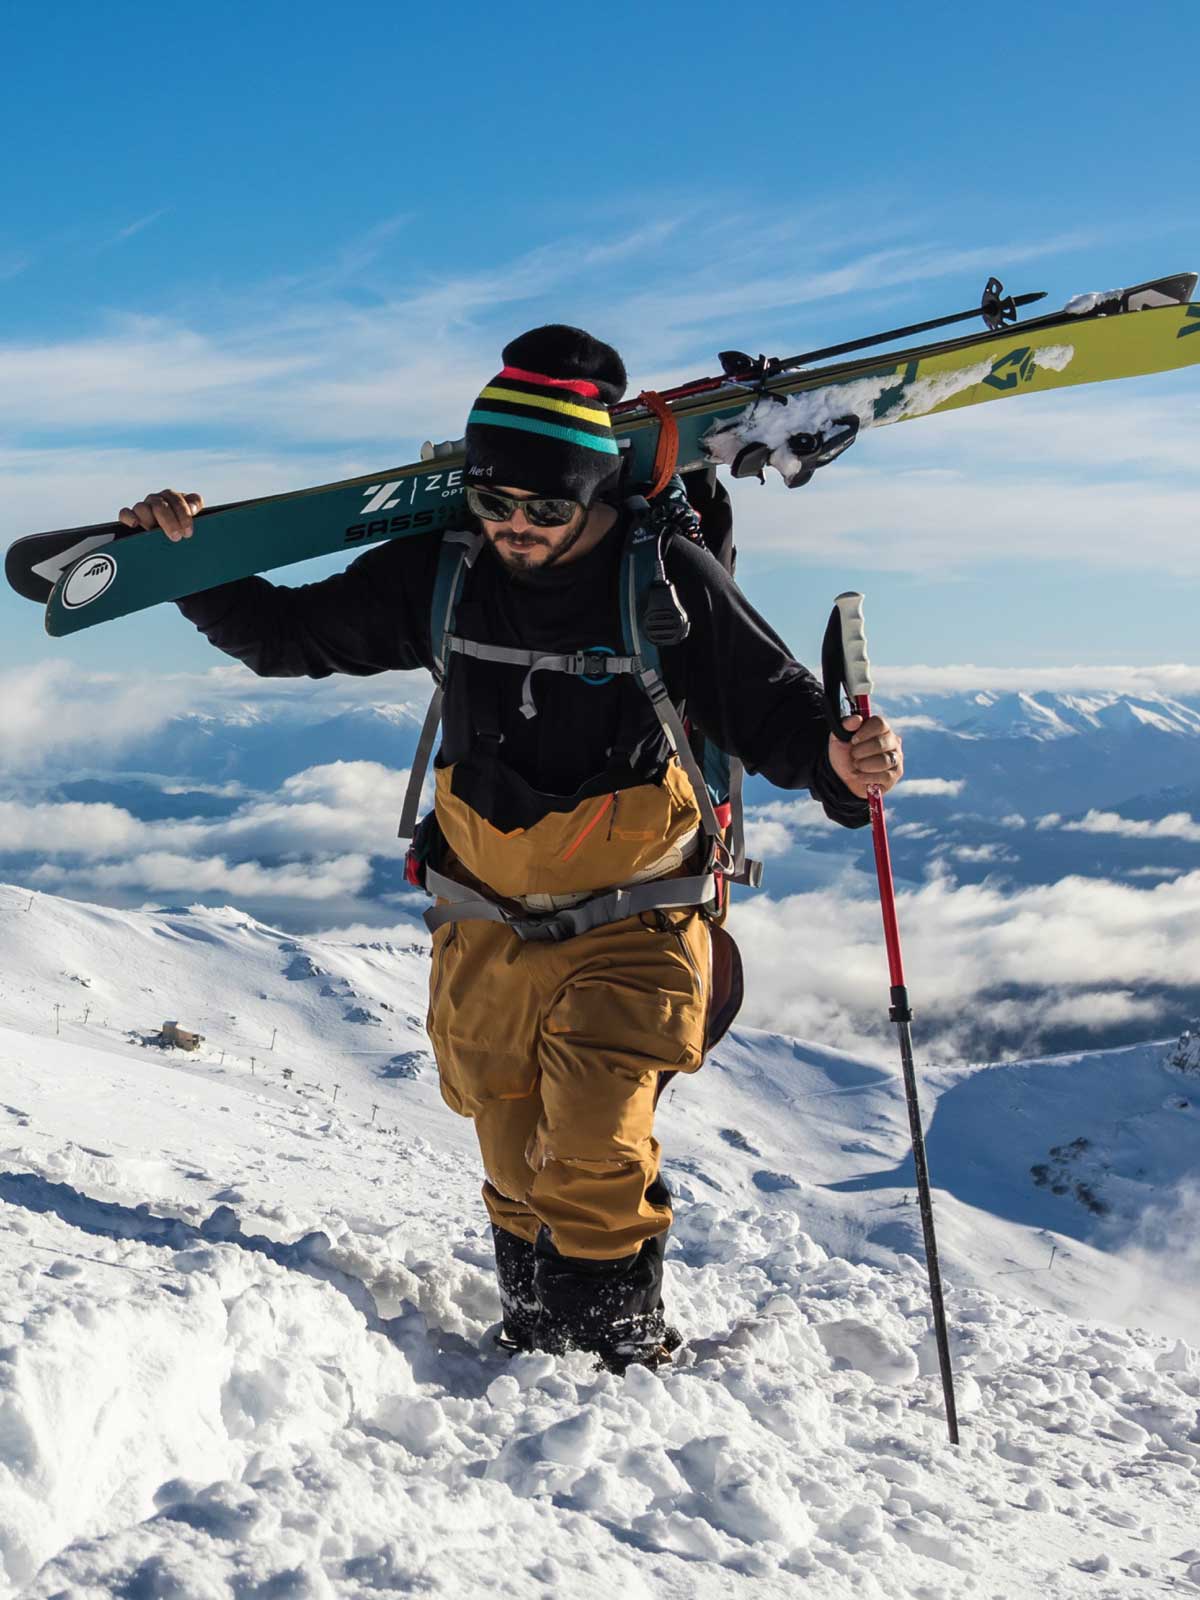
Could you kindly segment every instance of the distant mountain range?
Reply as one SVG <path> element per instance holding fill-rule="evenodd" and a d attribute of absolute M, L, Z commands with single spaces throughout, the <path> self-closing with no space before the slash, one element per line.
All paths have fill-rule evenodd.
<path fill-rule="evenodd" d="M 1181 812 L 1200 817 L 1200 699 L 1096 693 L 980 693 L 899 695 L 887 699 L 887 712 L 904 736 L 907 780 L 891 803 L 894 863 L 902 876 L 919 877 L 934 859 L 947 863 L 960 881 L 971 882 L 999 873 L 1017 883 L 1050 882 L 1070 873 L 1117 878 L 1156 871 L 1167 877 L 1200 866 L 1200 843 L 1177 837 L 1092 831 L 1088 813 L 1112 814 L 1124 820 L 1156 822 Z M 779 797 L 777 792 L 752 779 L 747 793 L 759 805 Z M 817 852 L 846 848 L 837 836 L 809 840 Z M 791 886 L 794 878 L 786 860 L 771 875 Z"/>
<path fill-rule="evenodd" d="M 965 786 L 959 796 L 935 797 L 948 802 L 959 800 L 980 816 L 1082 812 L 1092 806 L 1119 807 L 1161 790 L 1200 788 L 1200 699 L 1097 693 L 980 692 L 888 696 L 885 711 L 904 733 L 909 778 L 947 778 Z M 331 711 L 318 697 L 268 713 L 252 703 L 236 704 L 223 713 L 191 712 L 174 718 L 148 738 L 123 747 L 118 768 L 88 773 L 89 780 L 175 786 L 188 779 L 203 784 L 235 784 L 266 793 L 300 769 L 335 761 L 372 760 L 402 770 L 411 760 L 423 710 L 422 700 L 370 703 Z M 73 779 L 52 765 L 49 769 L 64 794 Z M 779 793 L 759 784 L 756 798 Z"/>
<path fill-rule="evenodd" d="M 1186 838 L 1080 830 L 1088 812 L 1110 813 L 1130 822 L 1155 822 L 1178 813 L 1200 816 L 1200 699 L 1098 693 L 980 692 L 893 695 L 885 707 L 904 736 L 908 781 L 892 802 L 894 856 L 900 876 L 920 877 L 934 859 L 943 861 L 966 883 L 998 872 L 1018 883 L 1049 882 L 1069 872 L 1106 876 L 1172 874 L 1200 865 L 1200 845 Z M 341 761 L 370 761 L 401 772 L 410 764 L 423 711 L 421 702 L 378 702 L 329 711 L 326 701 L 301 700 L 269 714 L 249 702 L 224 711 L 184 714 L 121 752 L 119 766 L 84 769 L 53 762 L 34 778 L 8 780 L 5 798 L 118 806 L 142 821 L 232 817 L 251 800 L 274 796 L 284 780 L 305 769 Z M 772 857 L 770 882 L 777 893 L 800 889 L 829 874 L 825 858 L 855 852 L 867 864 L 867 838 L 838 832 L 806 831 L 794 852 Z M 758 777 L 749 779 L 746 798 L 753 808 L 789 799 Z M 18 877 L 29 853 L 7 851 L 0 832 L 0 873 Z"/>

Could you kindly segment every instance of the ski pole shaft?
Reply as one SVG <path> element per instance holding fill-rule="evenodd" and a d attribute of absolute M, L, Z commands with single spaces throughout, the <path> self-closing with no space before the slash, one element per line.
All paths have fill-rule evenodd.
<path fill-rule="evenodd" d="M 669 402 L 721 387 L 732 381 L 756 381 L 762 376 L 809 365 L 818 361 L 849 354 L 908 337 L 986 316 L 987 309 L 985 292 L 985 305 L 879 332 L 857 339 L 765 362 L 736 351 L 724 352 L 721 359 L 726 366 L 722 376 L 707 377 L 661 391 L 661 398 Z M 1046 291 L 1011 296 L 1006 303 L 1016 310 L 1046 298 Z M 422 446 L 422 459 L 431 460 L 438 454 L 461 450 L 460 441 L 451 446 Z M 641 403 L 637 397 L 632 397 L 612 407 L 613 414 L 625 414 L 640 409 Z"/>
<path fill-rule="evenodd" d="M 882 789 L 872 783 L 868 792 L 875 860 L 891 987 L 890 1017 L 897 1028 L 926 1259 L 936 1345 L 950 1442 L 957 1446 L 959 1439 L 956 1398 L 932 1205 L 932 1194 L 916 1080 L 911 1031 L 912 1014 L 905 979 Z M 840 614 L 842 678 L 854 709 L 865 719 L 870 718 L 872 682 L 867 654 L 861 595 L 850 593 L 838 597 L 835 615 Z"/>
<path fill-rule="evenodd" d="M 943 1290 L 932 1206 L 931 1187 L 915 1073 L 911 1031 L 911 1013 L 904 973 L 882 791 L 872 784 L 868 794 L 877 875 L 891 986 L 890 1017 L 897 1027 L 933 1313 L 934 1327 L 949 1437 L 952 1444 L 959 1443 L 957 1412 Z M 865 720 L 871 715 L 869 695 L 855 696 L 855 707 Z"/>
<path fill-rule="evenodd" d="M 782 360 L 781 365 L 789 368 L 853 352 L 980 317 L 981 308 L 977 306 L 967 310 L 881 332 L 859 339 L 805 352 Z M 1046 298 L 1046 292 L 1036 292 L 1012 297 L 1012 305 L 1018 309 Z"/>
<path fill-rule="evenodd" d="M 905 981 L 894 890 L 894 882 L 882 793 L 878 786 L 871 785 L 868 794 L 875 861 L 891 986 L 895 989 L 905 987 Z M 865 721 L 871 714 L 869 694 L 855 697 L 855 708 Z"/>

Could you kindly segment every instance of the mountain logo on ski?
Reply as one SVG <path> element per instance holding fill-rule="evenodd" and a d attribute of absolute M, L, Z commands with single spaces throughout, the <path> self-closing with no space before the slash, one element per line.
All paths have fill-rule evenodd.
<path fill-rule="evenodd" d="M 1185 315 L 1190 321 L 1179 329 L 1176 338 L 1182 338 L 1200 331 L 1200 304 L 1194 304 L 1187 307 Z"/>
<path fill-rule="evenodd" d="M 74 610 L 87 605 L 95 600 L 108 589 L 116 577 L 117 565 L 113 556 L 105 554 L 84 559 L 69 575 L 62 591 L 62 602 L 65 607 Z"/>

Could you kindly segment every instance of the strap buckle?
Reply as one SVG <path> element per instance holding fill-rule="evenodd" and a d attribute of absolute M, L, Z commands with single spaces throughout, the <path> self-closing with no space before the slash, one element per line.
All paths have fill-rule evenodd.
<path fill-rule="evenodd" d="M 532 918 L 504 918 L 505 922 L 511 931 L 516 933 L 523 942 L 538 943 L 542 942 L 557 943 L 563 942 L 573 936 L 576 930 L 562 919 L 559 913 L 547 915 L 544 919 Z"/>

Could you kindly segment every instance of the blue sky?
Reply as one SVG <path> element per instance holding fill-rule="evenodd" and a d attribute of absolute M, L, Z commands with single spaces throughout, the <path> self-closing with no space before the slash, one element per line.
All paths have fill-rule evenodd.
<path fill-rule="evenodd" d="M 989 273 L 1060 303 L 1071 294 L 1200 265 L 1191 164 L 1192 65 L 1175 7 L 1091 5 L 981 7 L 613 6 L 597 9 L 459 4 L 445 23 L 429 7 L 71 4 L 6 16 L 0 219 L 0 536 L 105 518 L 131 497 L 169 482 L 220 501 L 409 461 L 423 436 L 453 436 L 508 336 L 541 320 L 577 321 L 619 345 L 638 385 L 712 370 L 715 350 L 730 346 L 783 353 L 973 303 Z M 1196 662 L 1193 447 L 1200 373 L 1021 401 L 873 434 L 805 491 L 737 486 L 742 582 L 803 658 L 812 660 L 831 595 L 851 585 L 865 590 L 875 657 L 900 663 L 1011 665 Z M 89 670 L 195 671 L 216 659 L 170 607 L 50 645 L 36 609 L 0 596 L 0 668 L 56 655 Z"/>

